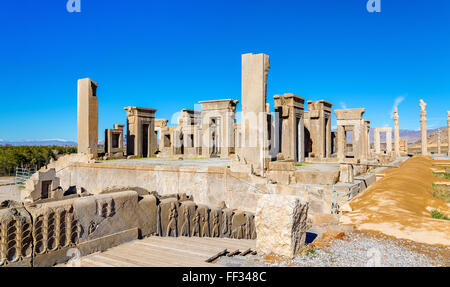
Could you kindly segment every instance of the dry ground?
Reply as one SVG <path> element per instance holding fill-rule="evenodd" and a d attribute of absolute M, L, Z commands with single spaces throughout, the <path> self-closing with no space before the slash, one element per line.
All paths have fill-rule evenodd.
<path fill-rule="evenodd" d="M 400 239 L 406 239 L 422 243 L 444 246 L 450 246 L 450 221 L 431 218 L 432 210 L 438 210 L 445 215 L 450 216 L 450 204 L 439 198 L 433 197 L 432 183 L 440 181 L 449 181 L 437 178 L 432 174 L 433 168 L 433 161 L 431 157 L 417 156 L 407 160 L 398 168 L 386 171 L 386 175 L 349 203 L 347 207 L 348 211 L 343 213 L 340 220 L 340 224 L 350 224 L 363 231 L 377 232 Z"/>

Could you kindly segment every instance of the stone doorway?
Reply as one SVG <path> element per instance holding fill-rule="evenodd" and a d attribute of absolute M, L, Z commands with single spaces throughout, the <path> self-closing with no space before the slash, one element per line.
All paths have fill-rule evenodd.
<path fill-rule="evenodd" d="M 148 148 L 149 130 L 149 125 L 147 124 L 143 124 L 142 127 L 142 155 L 144 158 L 148 157 Z"/>
<path fill-rule="evenodd" d="M 47 181 L 42 181 L 41 198 L 43 199 L 48 198 L 48 197 L 51 192 L 52 180 L 45 180 Z"/>

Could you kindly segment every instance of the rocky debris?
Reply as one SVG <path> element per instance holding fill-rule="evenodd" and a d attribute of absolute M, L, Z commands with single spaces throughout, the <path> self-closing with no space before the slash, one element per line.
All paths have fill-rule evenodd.
<path fill-rule="evenodd" d="M 361 232 L 356 231 L 349 233 L 331 233 L 325 234 L 319 239 L 302 249 L 301 255 L 289 260 L 271 255 L 267 256 L 254 255 L 227 257 L 222 257 L 217 260 L 217 264 L 236 267 L 280 266 L 305 267 L 365 267 L 370 266 L 393 267 L 417 267 L 450 266 L 450 248 L 429 245 L 417 243 L 407 240 L 400 240 L 382 235 Z"/>

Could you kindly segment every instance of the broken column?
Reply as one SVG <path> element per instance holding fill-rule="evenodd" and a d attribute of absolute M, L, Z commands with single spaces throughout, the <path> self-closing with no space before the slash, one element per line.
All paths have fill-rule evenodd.
<path fill-rule="evenodd" d="M 97 156 L 98 136 L 98 99 L 96 95 L 97 87 L 97 83 L 88 78 L 78 80 L 77 110 L 78 132 L 78 152 L 96 157 Z"/>
<path fill-rule="evenodd" d="M 298 162 L 304 162 L 304 120 L 303 116 L 304 102 L 304 98 L 291 94 L 285 94 L 283 95 L 274 95 L 275 108 L 279 127 L 278 136 L 280 140 L 280 152 L 283 156 L 284 159 L 291 160 Z"/>
<path fill-rule="evenodd" d="M 400 157 L 400 144 L 399 125 L 399 121 L 398 108 L 396 107 L 394 111 L 394 147 L 395 157 Z"/>
<path fill-rule="evenodd" d="M 257 245 L 258 254 L 268 254 L 273 253 L 291 258 L 295 256 L 300 249 L 305 244 L 308 212 L 309 203 L 296 196 L 273 194 L 264 194 L 258 201 L 256 212 L 256 223 Z"/>
<path fill-rule="evenodd" d="M 421 147 L 422 155 L 427 155 L 427 136 L 426 117 L 426 111 L 425 109 L 427 104 L 421 99 L 420 102 L 421 111 L 420 112 L 421 116 L 420 120 L 421 124 Z"/>
<path fill-rule="evenodd" d="M 156 109 L 143 108 L 139 107 L 127 107 L 123 108 L 127 111 L 127 155 L 135 157 L 153 157 L 157 149 L 157 142 L 155 130 L 155 115 Z"/>
<path fill-rule="evenodd" d="M 269 61 L 269 56 L 264 54 L 254 54 L 251 53 L 242 55 L 242 94 L 241 98 L 242 106 L 242 117 L 241 124 L 242 144 L 239 157 L 240 161 L 248 164 L 253 171 L 262 174 L 267 166 L 268 156 L 268 128 L 266 108 L 267 77 L 270 66 Z"/>

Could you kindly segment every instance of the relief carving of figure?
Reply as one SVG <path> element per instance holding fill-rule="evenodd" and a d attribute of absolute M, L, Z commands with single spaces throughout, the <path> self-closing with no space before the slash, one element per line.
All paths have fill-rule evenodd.
<path fill-rule="evenodd" d="M 200 234 L 200 216 L 198 210 L 196 210 L 193 220 L 192 225 L 192 230 L 191 235 L 194 236 L 199 236 Z"/>
<path fill-rule="evenodd" d="M 208 237 L 210 236 L 209 231 L 209 226 L 208 213 L 205 214 L 205 215 L 201 217 L 201 223 L 202 227 L 201 232 L 201 237 Z"/>
<path fill-rule="evenodd" d="M 184 221 L 181 230 L 181 236 L 190 236 L 190 213 L 189 208 L 185 207 L 183 213 L 183 217 Z"/>
<path fill-rule="evenodd" d="M 213 237 L 219 237 L 219 216 L 218 212 L 214 212 L 212 220 L 212 225 L 213 223 L 211 235 Z"/>
<path fill-rule="evenodd" d="M 173 201 L 171 204 L 171 206 L 169 212 L 169 217 L 167 229 L 166 236 L 177 236 L 177 217 L 178 215 L 176 205 Z"/>
<path fill-rule="evenodd" d="M 223 215 L 222 226 L 222 233 L 225 238 L 228 233 L 228 217 L 226 213 L 224 211 Z"/>

